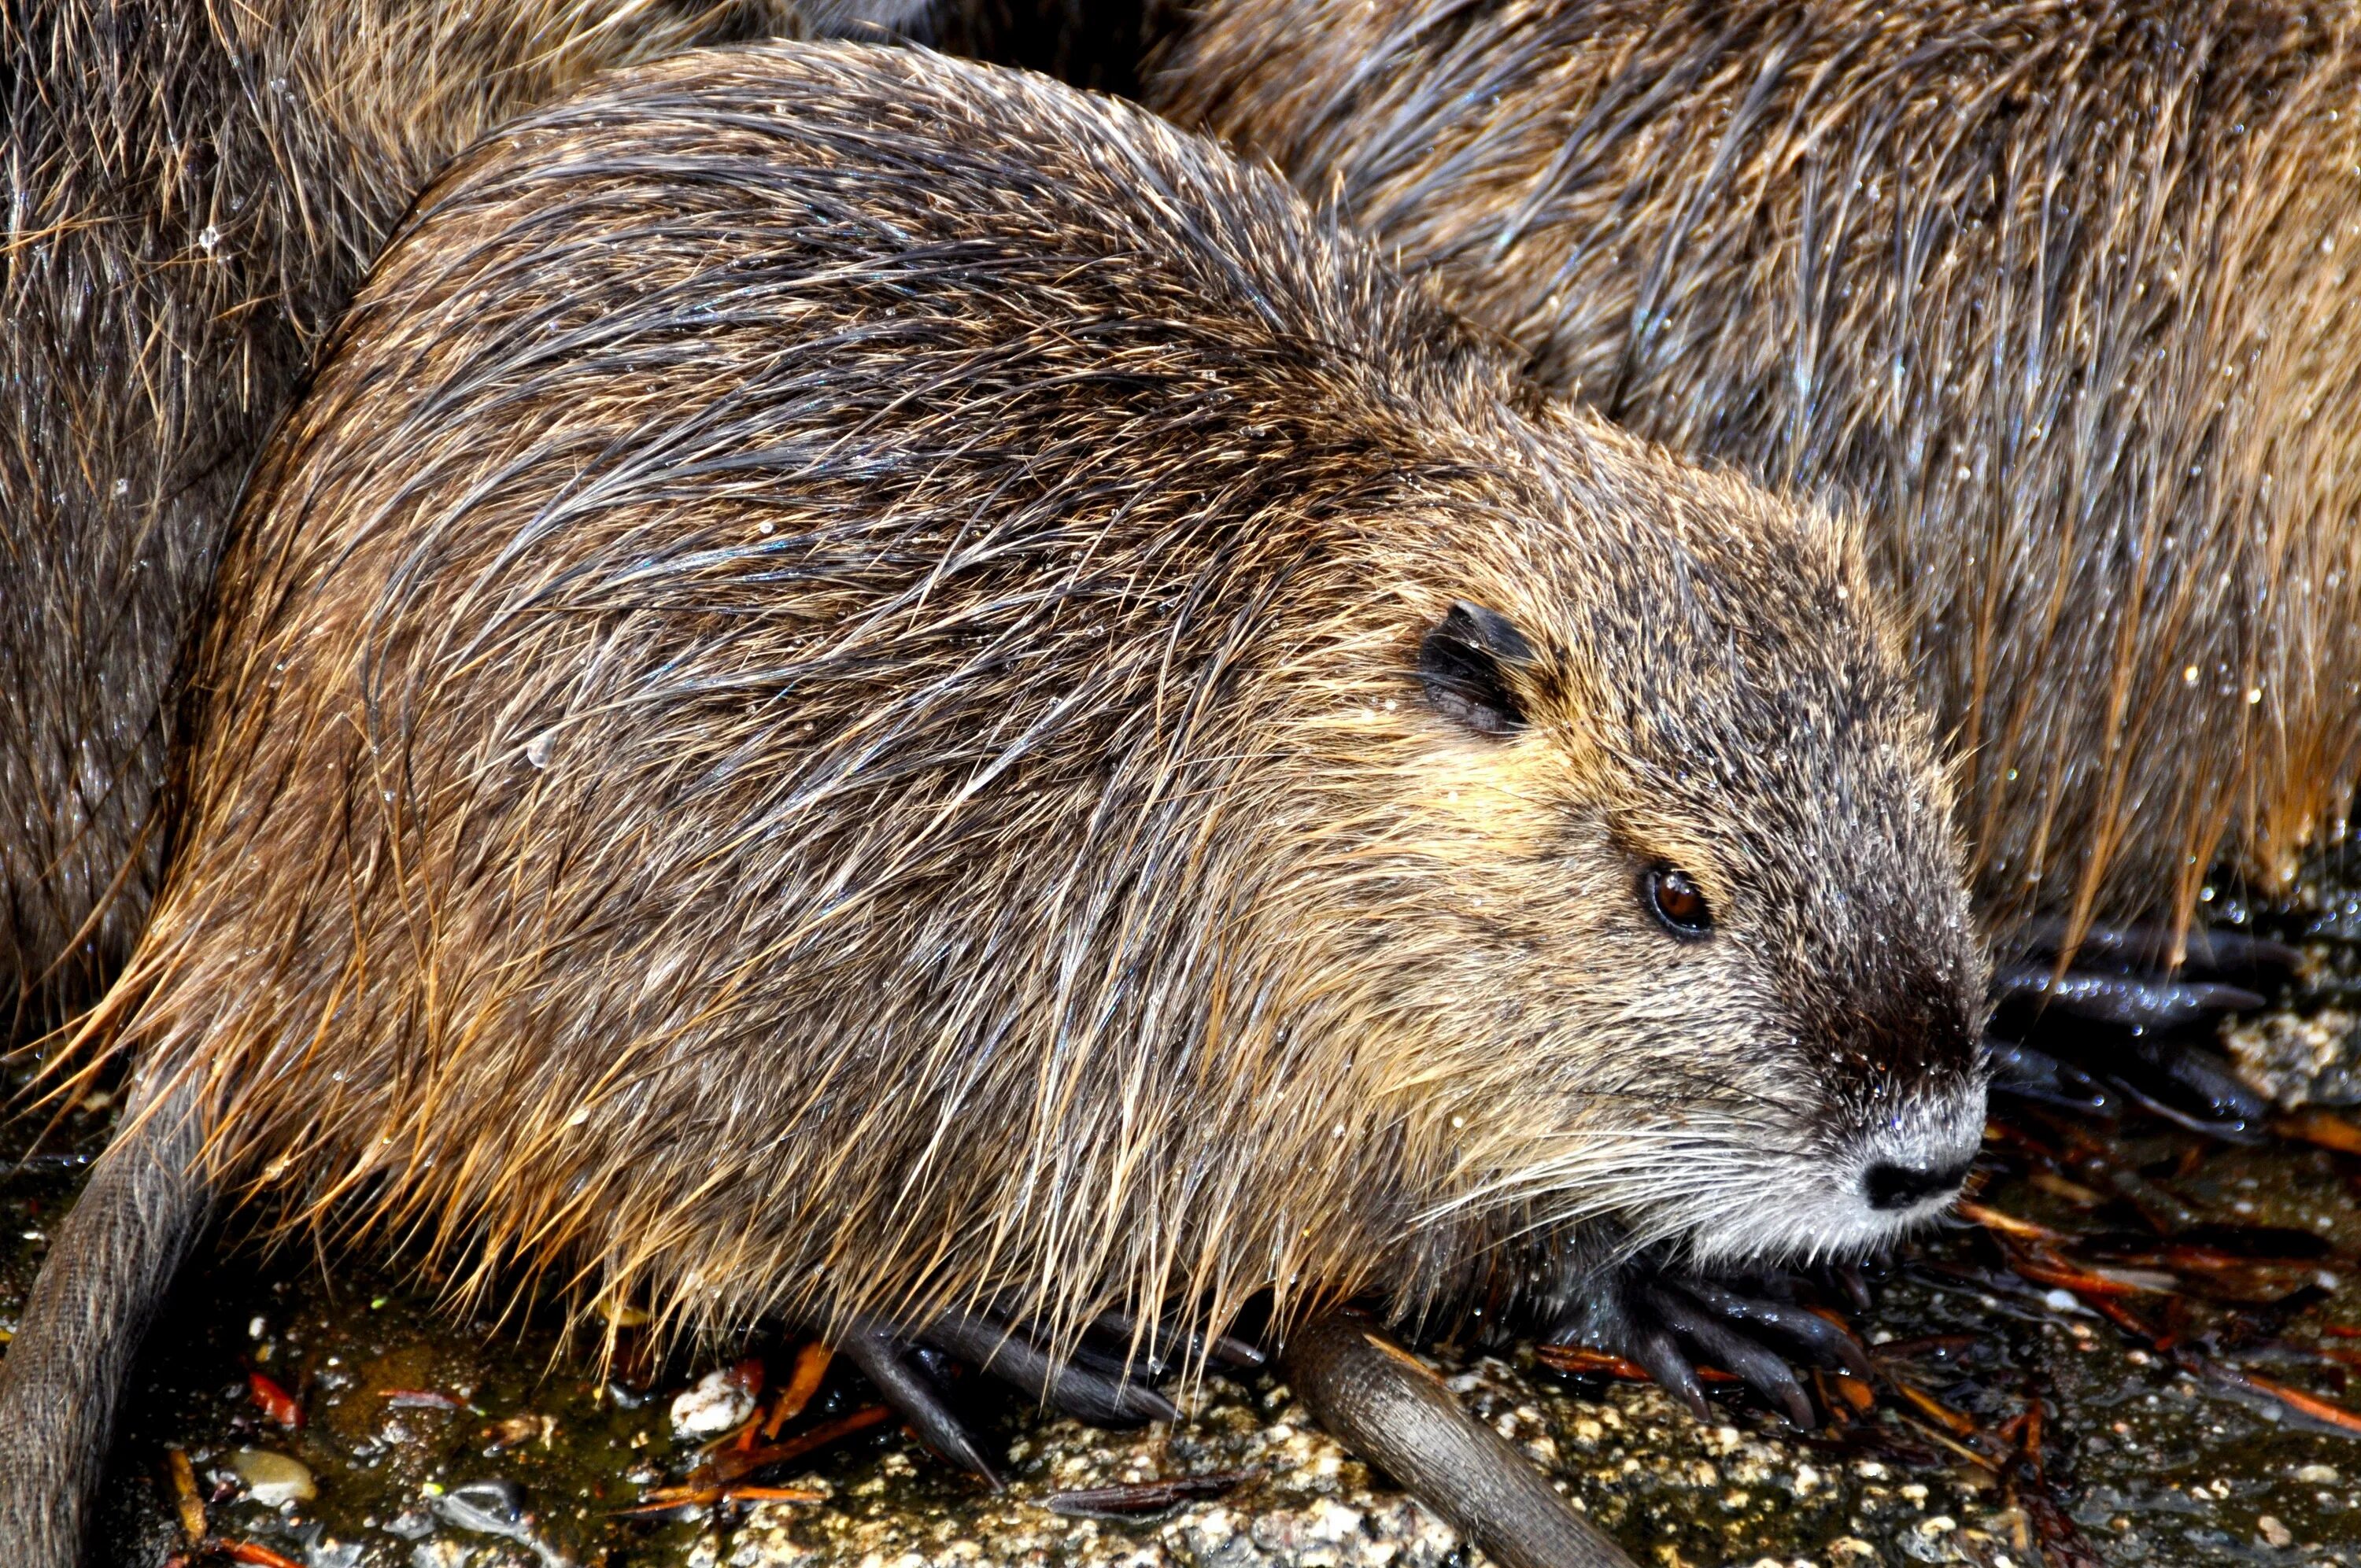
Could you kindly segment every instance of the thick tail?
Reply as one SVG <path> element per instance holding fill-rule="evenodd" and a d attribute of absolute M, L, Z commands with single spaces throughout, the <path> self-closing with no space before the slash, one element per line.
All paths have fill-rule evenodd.
<path fill-rule="evenodd" d="M 1283 1374 L 1333 1437 L 1379 1468 L 1469 1537 L 1487 1554 L 1508 1568 L 1637 1568 L 1631 1557 L 1576 1511 L 1507 1439 L 1466 1413 L 1449 1391 L 1422 1365 L 1351 1316 L 1332 1315 L 1302 1325 L 1289 1335 L 1281 1363 Z"/>
<path fill-rule="evenodd" d="M 183 1260 L 208 1223 L 213 1197 L 196 1164 L 204 1138 L 203 1118 L 192 1086 L 170 1091 L 107 1149 L 52 1242 L 0 1373 L 0 1541 L 7 1542 L 6 1561 L 18 1568 L 77 1568 L 122 1395 L 141 1343 Z"/>

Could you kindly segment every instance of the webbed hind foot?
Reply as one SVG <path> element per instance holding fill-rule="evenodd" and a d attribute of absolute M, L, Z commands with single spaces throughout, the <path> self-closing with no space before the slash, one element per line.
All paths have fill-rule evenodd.
<path fill-rule="evenodd" d="M 2070 969 L 2055 973 L 2066 930 L 2061 921 L 2040 921 L 2028 927 L 2020 954 L 1996 970 L 1993 985 L 1995 1012 L 1990 1046 L 1997 1090 L 2026 1099 L 2105 1116 L 2134 1104 L 2194 1131 L 2241 1142 L 2257 1137 L 2269 1109 L 2265 1098 L 2239 1080 L 2208 1039 L 2223 1017 L 2258 1007 L 2293 975 L 2301 956 L 2286 945 L 2230 929 L 2197 929 L 2185 934 L 2182 966 L 2172 970 L 2172 932 L 2162 927 L 2094 927 L 2077 944 Z"/>
<path fill-rule="evenodd" d="M 1146 1355 L 1126 1360 L 1089 1341 L 1061 1364 L 1017 1321 L 985 1313 L 955 1311 L 944 1314 L 914 1334 L 868 1319 L 855 1320 L 841 1337 L 840 1347 L 930 1448 L 999 1488 L 1004 1483 L 948 1398 L 937 1363 L 942 1355 L 955 1356 L 1049 1408 L 1094 1426 L 1122 1429 L 1178 1419 L 1178 1409 L 1151 1385 L 1169 1369 L 1164 1360 Z M 1130 1337 L 1129 1321 L 1110 1319 L 1094 1325 L 1091 1334 L 1101 1340 Z"/>
<path fill-rule="evenodd" d="M 1850 1332 L 1808 1309 L 1643 1262 L 1627 1265 L 1601 1288 L 1589 1293 L 1571 1319 L 1551 1336 L 1551 1343 L 1584 1345 L 1633 1361 L 1701 1420 L 1711 1419 L 1697 1366 L 1715 1365 L 1743 1382 L 1801 1429 L 1817 1426 L 1817 1417 L 1789 1360 L 1799 1354 L 1820 1365 L 1839 1366 L 1866 1380 L 1873 1375 L 1865 1351 Z"/>

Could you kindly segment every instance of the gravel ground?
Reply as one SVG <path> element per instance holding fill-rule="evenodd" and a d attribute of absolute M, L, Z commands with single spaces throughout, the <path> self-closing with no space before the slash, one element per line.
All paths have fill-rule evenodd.
<path fill-rule="evenodd" d="M 1319 1431 L 1282 1384 L 1214 1381 L 1187 1406 L 1187 1420 L 1169 1432 L 1120 1437 L 1052 1421 L 1013 1442 L 1010 1489 L 914 1516 L 884 1473 L 840 1486 L 817 1475 L 802 1480 L 830 1494 L 826 1506 L 762 1505 L 737 1529 L 703 1535 L 684 1560 L 694 1568 L 800 1568 L 869 1563 L 913 1568 L 993 1563 L 1057 1564 L 1061 1568 L 1438 1568 L 1484 1560 L 1464 1552 L 1450 1527 L 1387 1485 Z M 1509 1360 L 1432 1360 L 1466 1402 L 1556 1477 L 1577 1506 L 1647 1560 L 1661 1563 L 1756 1563 L 1852 1564 L 1894 1560 L 1996 1564 L 2007 1555 L 2010 1524 L 1984 1496 L 1945 1475 L 1905 1481 L 1875 1459 L 1830 1462 L 1759 1426 L 1699 1425 L 1652 1387 L 1622 1387 L 1596 1401 L 1541 1384 Z M 1063 1518 L 1046 1505 L 1058 1492 L 1245 1469 L 1255 1476 L 1223 1498 L 1185 1505 L 1154 1520 L 1122 1524 Z"/>

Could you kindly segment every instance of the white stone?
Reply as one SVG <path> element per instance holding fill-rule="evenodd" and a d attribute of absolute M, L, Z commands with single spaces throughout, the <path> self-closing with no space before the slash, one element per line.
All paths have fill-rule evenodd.
<path fill-rule="evenodd" d="M 675 1398 L 669 1411 L 675 1437 L 683 1442 L 703 1441 L 736 1428 L 752 1413 L 755 1401 L 743 1384 L 728 1368 L 713 1371 Z"/>

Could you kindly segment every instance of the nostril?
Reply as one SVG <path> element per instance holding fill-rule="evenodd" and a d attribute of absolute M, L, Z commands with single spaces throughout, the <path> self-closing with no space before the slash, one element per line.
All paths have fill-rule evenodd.
<path fill-rule="evenodd" d="M 1913 1167 L 1886 1162 L 1872 1163 L 1864 1175 L 1864 1188 L 1870 1207 L 1879 1211 L 1893 1211 L 1913 1207 L 1931 1198 L 1945 1197 L 1956 1190 L 1968 1174 L 1971 1161 L 1963 1159 L 1938 1167 Z"/>

